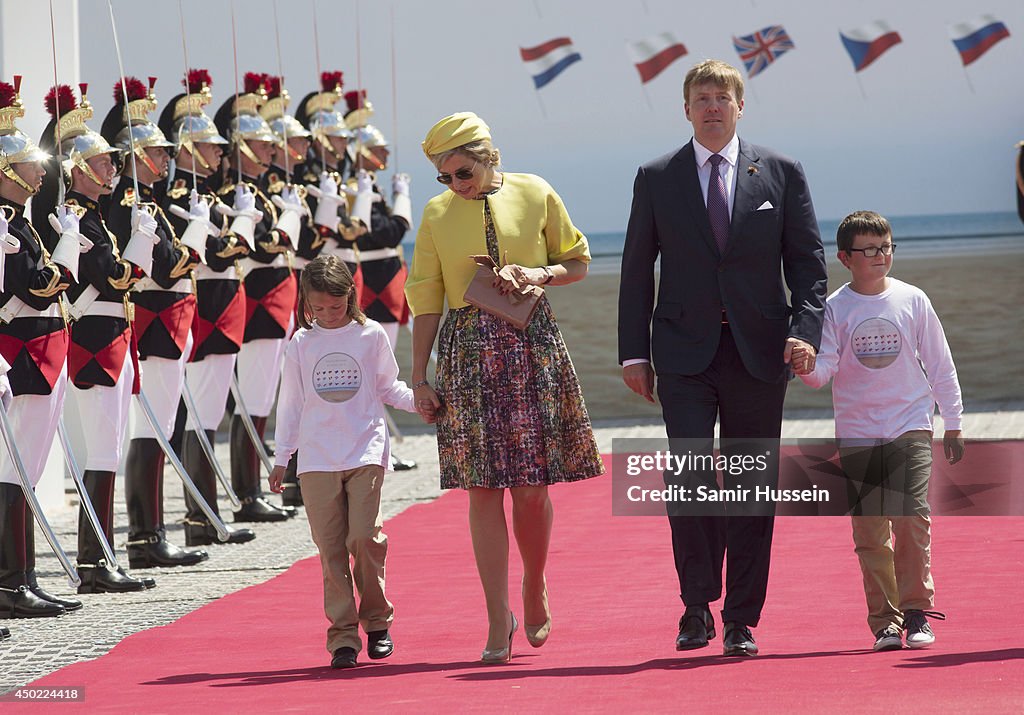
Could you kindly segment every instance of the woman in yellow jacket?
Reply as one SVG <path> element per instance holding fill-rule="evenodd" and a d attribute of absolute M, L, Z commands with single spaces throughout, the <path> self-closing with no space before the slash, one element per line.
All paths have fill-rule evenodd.
<path fill-rule="evenodd" d="M 422 148 L 439 172 L 437 179 L 450 189 L 428 201 L 420 223 L 406 293 L 414 319 L 412 379 L 419 412 L 437 425 L 441 487 L 468 489 L 470 505 L 469 521 L 475 556 L 487 603 L 489 634 L 481 660 L 501 663 L 510 660 L 512 639 L 518 625 L 509 605 L 508 572 L 509 540 L 503 505 L 506 488 L 512 495 L 513 529 L 523 562 L 523 612 L 527 639 L 535 648 L 544 644 L 552 627 L 544 574 L 553 516 L 547 485 L 595 477 L 604 471 L 578 381 L 548 301 L 544 297 L 524 331 L 465 302 L 464 294 L 477 270 L 472 255 L 489 254 L 498 265 L 508 264 L 518 285 L 567 285 L 586 277 L 590 255 L 586 238 L 574 227 L 559 196 L 541 177 L 500 172 L 500 154 L 492 145 L 488 125 L 468 111 L 443 118 L 429 131 Z M 439 337 L 436 390 L 427 380 L 427 366 L 446 302 L 449 310 Z M 503 293 L 513 289 L 511 281 L 499 281 Z"/>

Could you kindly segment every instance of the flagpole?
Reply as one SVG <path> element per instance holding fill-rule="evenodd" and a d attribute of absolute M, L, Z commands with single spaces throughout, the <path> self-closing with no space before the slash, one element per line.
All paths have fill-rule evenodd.
<path fill-rule="evenodd" d="M 641 88 L 647 104 L 650 110 L 653 112 L 654 108 L 646 88 L 646 83 L 642 83 Z"/>
<path fill-rule="evenodd" d="M 962 66 L 962 67 L 967 84 L 973 94 L 976 94 L 976 92 L 972 82 L 971 81 L 965 65 Z"/>
<path fill-rule="evenodd" d="M 538 0 L 534 0 L 533 3 L 539 19 L 542 19 L 542 15 Z"/>
<path fill-rule="evenodd" d="M 539 89 L 535 89 L 535 93 L 544 119 L 548 118 L 545 107 L 540 94 Z"/>
<path fill-rule="evenodd" d="M 861 82 L 859 72 L 855 72 L 855 77 L 863 99 L 867 100 L 867 95 Z"/>

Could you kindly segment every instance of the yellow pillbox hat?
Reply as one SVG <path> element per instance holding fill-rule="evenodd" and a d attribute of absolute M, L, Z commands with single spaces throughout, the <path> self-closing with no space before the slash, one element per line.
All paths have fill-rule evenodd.
<path fill-rule="evenodd" d="M 444 118 L 437 122 L 428 132 L 422 146 L 424 152 L 428 158 L 470 143 L 491 138 L 489 128 L 485 122 L 473 112 L 459 112 Z"/>

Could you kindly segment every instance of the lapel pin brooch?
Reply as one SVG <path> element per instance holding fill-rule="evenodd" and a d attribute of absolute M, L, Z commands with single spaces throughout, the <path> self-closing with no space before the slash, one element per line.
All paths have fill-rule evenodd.
<path fill-rule="evenodd" d="M 753 165 L 749 165 L 747 168 L 747 172 L 749 176 L 753 176 L 757 174 L 758 172 L 759 171 L 757 167 Z"/>

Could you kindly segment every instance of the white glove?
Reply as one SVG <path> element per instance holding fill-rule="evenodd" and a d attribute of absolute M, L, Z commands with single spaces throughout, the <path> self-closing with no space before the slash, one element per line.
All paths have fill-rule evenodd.
<path fill-rule="evenodd" d="M 318 226 L 322 226 L 332 231 L 337 231 L 339 220 L 338 207 L 347 201 L 339 193 L 337 183 L 329 173 L 325 172 L 321 174 L 319 187 L 307 186 L 309 193 L 317 199 L 318 203 L 313 222 Z"/>
<path fill-rule="evenodd" d="M 78 280 L 79 255 L 93 248 L 93 242 L 80 234 L 80 224 L 78 216 L 64 206 L 58 206 L 55 214 L 50 214 L 48 218 L 52 228 L 59 233 L 61 237 L 51 255 L 51 261 L 66 268 L 77 283 Z"/>
<path fill-rule="evenodd" d="M 210 204 L 200 197 L 194 188 L 190 197 L 189 211 L 186 215 L 189 221 L 188 225 L 181 238 L 181 243 L 198 253 L 201 259 L 205 264 L 206 240 L 209 236 L 220 236 L 220 228 L 210 220 Z M 174 213 L 180 216 L 184 211 L 176 205 L 172 205 L 172 210 L 179 209 Z"/>
<path fill-rule="evenodd" d="M 20 250 L 21 245 L 19 240 L 13 236 L 9 234 L 9 226 L 7 221 L 0 211 L 0 251 L 4 255 L 0 255 L 0 292 L 4 291 L 4 267 L 6 262 L 5 255 L 16 253 Z"/>
<path fill-rule="evenodd" d="M 279 195 L 275 195 L 271 201 L 282 210 L 274 227 L 281 233 L 284 233 L 290 241 L 293 247 L 297 245 L 302 223 L 302 217 L 308 215 L 308 209 L 302 202 L 298 195 L 296 188 L 292 186 L 286 186 Z"/>
<path fill-rule="evenodd" d="M 368 174 L 365 170 L 359 170 L 356 175 L 357 183 L 357 192 L 351 213 L 352 217 L 361 220 L 368 228 L 371 223 L 371 211 L 375 196 L 372 189 L 372 181 Z"/>
<path fill-rule="evenodd" d="M 411 200 L 409 191 L 410 179 L 409 175 L 404 173 L 396 173 L 392 181 L 394 194 L 393 197 L 393 207 L 392 214 L 403 219 L 411 228 L 412 224 L 412 213 Z"/>
<path fill-rule="evenodd" d="M 223 214 L 234 218 L 230 230 L 245 241 L 251 250 L 254 246 L 254 228 L 256 223 L 262 220 L 264 214 L 255 207 L 255 196 L 245 184 L 240 184 L 236 187 L 233 207 L 228 207 L 222 204 L 217 203 L 217 210 Z"/>
<path fill-rule="evenodd" d="M 160 237 L 156 234 L 157 222 L 147 209 L 140 209 L 137 205 L 133 207 L 132 220 L 132 233 L 131 238 L 122 254 L 122 258 L 137 266 L 148 276 L 152 273 L 153 249 L 160 241 Z"/>
<path fill-rule="evenodd" d="M 9 410 L 13 399 L 13 395 L 7 372 L 10 368 L 3 360 L 3 370 L 0 374 L 0 402 L 2 402 L 4 410 Z"/>

